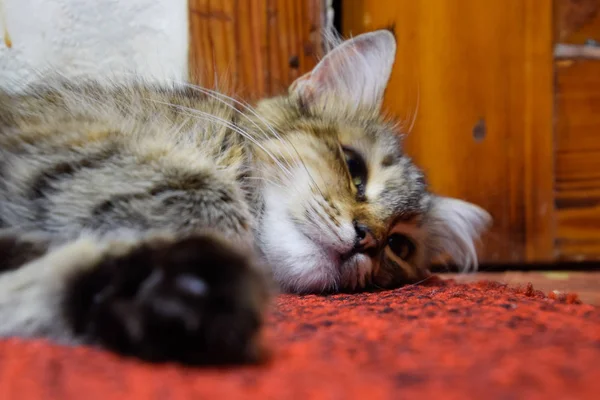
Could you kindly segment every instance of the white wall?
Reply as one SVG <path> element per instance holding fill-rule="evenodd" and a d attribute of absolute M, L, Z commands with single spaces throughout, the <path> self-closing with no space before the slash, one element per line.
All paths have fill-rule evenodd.
<path fill-rule="evenodd" d="M 16 84 L 29 82 L 39 77 L 39 72 L 54 70 L 68 76 L 85 75 L 103 75 L 110 76 L 135 72 L 149 79 L 174 79 L 181 80 L 187 78 L 188 24 L 187 0 L 0 0 L 5 18 L 0 18 L 0 37 L 5 27 L 12 40 L 12 48 L 7 48 L 2 37 L 0 41 L 0 86 L 14 88 Z"/>

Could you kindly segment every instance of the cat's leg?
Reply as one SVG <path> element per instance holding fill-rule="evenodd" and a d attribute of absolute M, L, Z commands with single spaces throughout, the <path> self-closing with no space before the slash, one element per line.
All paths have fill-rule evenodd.
<path fill-rule="evenodd" d="M 0 273 L 16 269 L 29 262 L 47 253 L 52 241 L 50 235 L 39 232 L 22 232 L 10 229 L 0 229 Z"/>
<path fill-rule="evenodd" d="M 40 257 L 49 245 L 44 238 L 38 242 L 30 235 L 3 238 L 0 242 L 0 270 L 7 271 L 0 275 L 0 333 L 75 338 L 97 343 L 119 352 L 153 360 L 178 360 L 186 363 L 252 361 L 258 356 L 256 340 L 266 306 L 267 279 L 254 263 L 253 216 L 237 178 L 238 170 L 217 165 L 198 151 L 184 151 L 177 148 L 165 153 L 152 150 L 163 147 L 161 142 L 132 146 L 136 152 L 106 150 L 111 157 L 64 153 L 40 166 L 23 156 L 17 164 L 31 167 L 30 180 L 8 176 L 11 183 L 0 193 L 10 207 L 0 207 L 5 226 L 23 226 L 74 239 L 89 230 L 94 236 L 79 239 L 58 248 L 51 246 L 46 254 Z M 116 237 L 125 228 L 130 238 Z M 5 318 L 13 318 L 11 324 L 4 324 Z M 162 232 L 162 238 L 151 232 Z"/>
<path fill-rule="evenodd" d="M 267 281 L 262 270 L 255 265 L 246 252 L 241 252 L 213 233 L 207 234 L 197 233 L 181 237 L 158 235 L 133 236 L 105 239 L 94 236 L 86 236 L 57 247 L 48 247 L 46 239 L 32 236 L 12 239 L 5 234 L 0 243 L 0 257 L 6 253 L 12 261 L 16 250 L 31 248 L 40 249 L 47 247 L 46 253 L 17 268 L 13 265 L 0 275 L 0 336 L 42 336 L 69 343 L 93 343 L 120 353 L 152 361 L 177 361 L 189 364 L 255 362 L 261 357 L 260 330 L 267 299 Z"/>

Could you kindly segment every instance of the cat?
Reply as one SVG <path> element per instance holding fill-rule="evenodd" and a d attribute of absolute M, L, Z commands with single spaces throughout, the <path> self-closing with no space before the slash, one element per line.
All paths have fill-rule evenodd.
<path fill-rule="evenodd" d="M 152 362 L 172 361 L 190 365 L 259 362 L 265 352 L 260 335 L 273 293 L 322 293 L 392 288 L 427 278 L 431 259 L 446 254 L 465 269 L 477 266 L 475 243 L 491 222 L 490 214 L 472 203 L 431 193 L 423 172 L 404 154 L 398 125 L 384 115 L 381 104 L 396 56 L 395 34 L 386 29 L 365 33 L 336 44 L 311 71 L 296 80 L 285 95 L 264 99 L 253 107 L 220 93 L 187 84 L 150 84 L 138 79 L 120 83 L 88 80 L 48 79 L 21 92 L 0 91 L 0 336 L 43 337 L 65 344 L 87 344 Z"/>

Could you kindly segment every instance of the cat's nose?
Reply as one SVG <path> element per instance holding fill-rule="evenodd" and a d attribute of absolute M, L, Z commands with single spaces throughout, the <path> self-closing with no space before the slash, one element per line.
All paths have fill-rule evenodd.
<path fill-rule="evenodd" d="M 371 230 L 364 224 L 354 220 L 354 226 L 356 234 L 355 242 L 353 250 L 354 253 L 366 253 L 376 248 L 377 246 L 377 241 Z"/>

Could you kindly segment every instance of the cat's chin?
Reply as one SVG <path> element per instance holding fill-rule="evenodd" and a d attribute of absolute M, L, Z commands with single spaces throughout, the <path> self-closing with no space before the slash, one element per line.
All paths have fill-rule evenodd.
<path fill-rule="evenodd" d="M 271 226 L 271 229 L 263 229 L 260 235 L 261 250 L 267 262 L 272 269 L 273 275 L 281 290 L 292 293 L 320 293 L 333 291 L 338 289 L 341 278 L 341 262 L 340 258 L 315 242 L 295 228 L 291 222 L 286 230 L 282 228 L 286 225 L 286 219 L 278 219 L 279 228 Z"/>
<path fill-rule="evenodd" d="M 330 243 L 320 242 L 318 236 L 303 231 L 290 215 L 284 198 L 277 191 L 266 191 L 265 200 L 265 212 L 260 222 L 260 228 L 257 236 L 259 241 L 261 251 L 272 270 L 274 278 L 283 291 L 295 293 L 320 293 L 333 291 L 340 288 L 342 264 L 339 251 L 332 249 Z"/>
<path fill-rule="evenodd" d="M 316 244 L 303 236 L 292 239 L 295 233 L 288 234 L 288 240 L 282 240 L 278 246 L 265 248 L 263 252 L 273 271 L 274 276 L 281 289 L 287 292 L 298 293 L 320 293 L 338 290 L 341 277 L 341 260 L 329 254 Z"/>
<path fill-rule="evenodd" d="M 313 241 L 307 240 L 304 236 L 304 240 L 298 239 L 292 242 L 283 242 L 275 249 L 266 250 L 265 254 L 267 261 L 271 266 L 275 279 L 282 290 L 289 293 L 314 294 L 342 291 L 355 291 L 363 289 L 370 283 L 370 276 L 372 268 L 372 262 L 368 256 L 362 254 L 358 254 L 344 260 L 337 254 L 327 250 Z"/>

